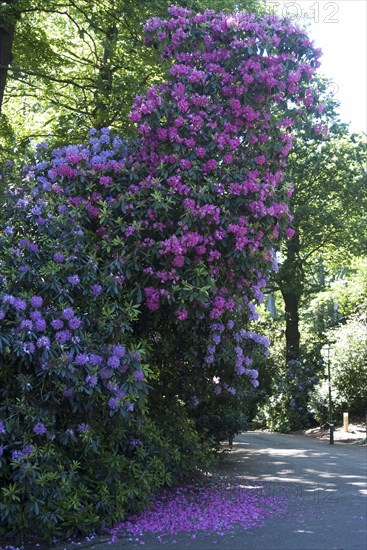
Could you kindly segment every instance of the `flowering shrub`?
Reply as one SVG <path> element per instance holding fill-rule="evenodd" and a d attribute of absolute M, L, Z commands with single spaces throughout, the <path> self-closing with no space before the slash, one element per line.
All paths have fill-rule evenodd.
<path fill-rule="evenodd" d="M 126 146 L 117 138 L 112 140 L 106 128 L 98 138 L 93 131 L 89 145 L 48 152 L 46 146 L 40 145 L 35 165 L 25 167 L 22 184 L 11 184 L 2 202 L 3 221 L 0 242 L 0 389 L 0 474 L 1 484 L 0 535 L 19 536 L 38 520 L 34 534 L 46 536 L 77 532 L 89 532 L 97 527 L 122 518 L 127 510 L 138 509 L 155 488 L 171 482 L 173 470 L 186 471 L 186 450 L 180 455 L 180 443 L 167 442 L 159 429 L 144 417 L 149 380 L 153 375 L 146 361 L 147 346 L 132 336 L 133 324 L 141 312 L 134 298 L 135 287 L 125 284 L 124 257 L 113 251 L 99 221 L 104 211 L 103 224 L 109 225 L 109 216 L 114 216 L 116 224 L 124 206 L 118 198 L 123 185 Z M 192 448 L 191 459 L 198 462 L 201 450 L 195 433 L 190 433 Z M 119 184 L 108 185 L 117 175 Z"/>
<path fill-rule="evenodd" d="M 317 93 L 310 84 L 319 56 L 303 32 L 290 23 L 269 16 L 261 19 L 246 13 L 231 15 L 217 14 L 209 10 L 201 14 L 194 14 L 184 8 L 172 7 L 170 20 L 152 19 L 146 24 L 146 43 L 162 47 L 162 56 L 171 63 L 170 80 L 136 98 L 130 118 L 136 124 L 140 139 L 139 153 L 131 159 L 134 175 L 127 191 L 134 215 L 133 222 L 126 225 L 125 234 L 136 251 L 136 262 L 144 287 L 142 294 L 147 310 L 153 313 L 157 330 L 156 362 L 162 365 L 162 334 L 175 334 L 176 367 L 186 380 L 186 400 L 199 401 L 209 393 L 234 392 L 247 379 L 257 386 L 257 371 L 251 367 L 253 347 L 267 348 L 268 342 L 245 328 L 249 320 L 256 318 L 255 303 L 262 299 L 262 289 L 270 272 L 276 268 L 273 250 L 279 239 L 293 234 L 287 202 L 292 190 L 283 183 L 283 171 L 292 142 L 292 128 L 300 124 L 303 115 L 323 111 L 317 103 Z M 171 383 L 173 367 L 164 378 L 165 392 Z M 219 383 L 211 383 L 214 376 Z"/>
<path fill-rule="evenodd" d="M 11 184 L 2 204 L 2 230 L 0 240 L 1 394 L 0 423 L 2 478 L 8 485 L 1 493 L 2 530 L 21 533 L 37 516 L 41 532 L 54 534 L 66 529 L 83 531 L 121 517 L 158 486 L 169 481 L 173 465 L 182 467 L 200 454 L 195 433 L 177 399 L 192 408 L 214 395 L 234 396 L 246 379 L 257 387 L 257 372 L 252 366 L 252 355 L 258 348 L 266 352 L 269 341 L 246 327 L 249 320 L 256 318 L 255 303 L 262 300 L 262 289 L 271 270 L 276 268 L 273 249 L 279 238 L 292 235 L 287 201 L 292 190 L 283 184 L 283 170 L 292 142 L 292 128 L 301 122 L 303 113 L 319 111 L 316 93 L 310 83 L 319 56 L 301 30 L 271 16 L 260 19 L 248 14 L 222 15 L 209 11 L 197 15 L 181 8 L 171 8 L 171 20 L 152 19 L 146 24 L 147 44 L 156 41 L 163 45 L 163 57 L 171 61 L 170 80 L 136 99 L 131 116 L 140 136 L 133 150 L 106 128 L 92 131 L 88 145 L 70 146 L 50 152 L 41 143 L 35 165 L 25 167 L 22 184 Z M 179 443 L 163 444 L 162 434 L 144 418 L 149 382 L 155 386 L 148 405 L 161 411 L 158 402 L 176 403 L 180 429 L 188 431 L 179 454 Z M 153 432 L 158 445 L 148 444 Z"/>
<path fill-rule="evenodd" d="M 254 421 L 254 426 L 265 427 L 274 431 L 287 432 L 307 428 L 313 421 L 313 417 L 310 412 L 309 403 L 312 394 L 320 379 L 320 373 L 322 370 L 322 361 L 320 361 L 320 356 L 319 345 L 308 352 L 304 351 L 301 360 L 292 360 L 288 362 L 285 368 L 277 368 L 269 395 L 265 396 L 263 403 L 259 404 L 258 409 L 258 413 Z"/>

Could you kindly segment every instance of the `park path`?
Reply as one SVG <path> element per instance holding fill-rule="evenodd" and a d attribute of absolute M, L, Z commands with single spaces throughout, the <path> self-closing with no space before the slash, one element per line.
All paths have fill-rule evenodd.
<path fill-rule="evenodd" d="M 178 550 L 207 550 L 215 548 L 222 550 L 367 550 L 367 519 L 367 447 L 353 444 L 337 443 L 331 446 L 328 442 L 303 436 L 258 432 L 246 432 L 236 437 L 233 449 L 216 473 L 224 479 L 228 479 L 249 487 L 262 486 L 266 494 L 286 497 L 288 501 L 288 511 L 280 517 L 273 517 L 260 527 L 253 527 L 246 531 L 234 527 L 221 537 L 210 533 L 199 533 L 194 540 L 187 534 L 172 535 L 164 539 L 164 543 L 158 542 L 156 536 L 150 535 L 138 541 L 123 539 L 109 545 L 106 536 L 77 546 L 90 550 L 128 550 L 141 547 L 147 550 L 160 550 L 169 546 Z M 68 550 L 76 546 L 61 546 Z"/>

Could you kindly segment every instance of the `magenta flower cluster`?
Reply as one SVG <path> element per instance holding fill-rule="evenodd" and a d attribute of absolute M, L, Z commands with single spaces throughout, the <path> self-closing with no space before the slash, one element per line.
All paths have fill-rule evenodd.
<path fill-rule="evenodd" d="M 136 177 L 130 186 L 127 195 L 134 205 L 134 232 L 129 231 L 128 236 L 144 256 L 146 283 L 144 294 L 148 310 L 154 313 L 171 304 L 180 304 L 174 310 L 176 319 L 200 330 L 198 318 L 204 323 L 217 320 L 226 325 L 222 342 L 208 340 L 203 367 L 211 370 L 219 365 L 233 364 L 233 376 L 246 374 L 256 387 L 256 371 L 249 368 L 251 361 L 248 356 L 254 344 L 264 345 L 260 337 L 235 338 L 238 331 L 257 316 L 255 303 L 263 300 L 262 290 L 270 272 L 277 269 L 273 251 L 279 239 L 293 235 L 288 203 L 293 188 L 284 185 L 284 169 L 292 144 L 293 127 L 305 116 L 319 116 L 322 109 L 312 77 L 319 63 L 320 54 L 301 30 L 289 22 L 269 16 L 260 19 L 250 13 L 218 14 L 210 10 L 198 15 L 178 6 L 169 8 L 170 20 L 152 18 L 145 26 L 147 44 L 161 45 L 163 58 L 171 59 L 170 79 L 160 86 L 153 87 L 144 95 L 136 98 L 130 118 L 136 125 L 139 135 L 139 151 L 131 161 Z M 189 293 L 185 291 L 189 272 L 198 292 Z M 228 328 L 226 322 L 231 317 L 237 328 Z M 222 379 L 225 373 L 214 372 Z M 214 390 L 218 393 L 222 387 L 217 385 Z"/>

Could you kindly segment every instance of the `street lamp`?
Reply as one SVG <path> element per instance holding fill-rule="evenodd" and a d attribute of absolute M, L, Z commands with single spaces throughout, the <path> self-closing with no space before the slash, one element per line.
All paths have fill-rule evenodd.
<path fill-rule="evenodd" d="M 331 343 L 327 342 L 322 348 L 323 356 L 326 357 L 327 362 L 328 376 L 328 387 L 329 409 L 329 429 L 330 445 L 334 444 L 334 425 L 332 417 L 332 405 L 331 386 L 330 365 L 330 361 Z"/>

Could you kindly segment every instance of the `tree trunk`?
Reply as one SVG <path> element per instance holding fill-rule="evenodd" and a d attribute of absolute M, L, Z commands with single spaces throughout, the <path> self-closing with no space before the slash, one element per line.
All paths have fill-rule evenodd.
<path fill-rule="evenodd" d="M 278 284 L 285 304 L 286 342 L 286 361 L 295 360 L 299 360 L 300 350 L 299 312 L 299 305 L 303 292 L 303 285 L 304 285 L 301 261 L 299 255 L 300 244 L 297 232 L 289 242 L 288 240 L 285 260 L 281 266 L 277 278 Z"/>
<path fill-rule="evenodd" d="M 12 4 L 15 4 L 14 0 L 4 0 L 6 1 L 1 3 L 6 3 L 9 7 L 3 15 L 0 11 L 0 114 L 2 107 L 7 78 L 8 69 L 12 59 L 12 53 L 13 41 L 15 32 L 16 22 L 20 15 L 19 12 L 12 8 Z"/>
<path fill-rule="evenodd" d="M 118 36 L 118 28 L 115 26 L 106 29 L 103 53 L 103 58 L 99 70 L 98 78 L 96 82 L 95 104 L 94 115 L 94 127 L 99 128 L 109 125 L 112 121 L 111 116 L 113 116 L 110 109 L 111 103 L 111 98 L 113 91 L 113 69 L 112 65 Z"/>
<path fill-rule="evenodd" d="M 299 296 L 293 292 L 282 291 L 282 295 L 285 303 L 286 339 L 286 361 L 299 359 L 300 351 L 300 343 L 299 320 Z"/>

